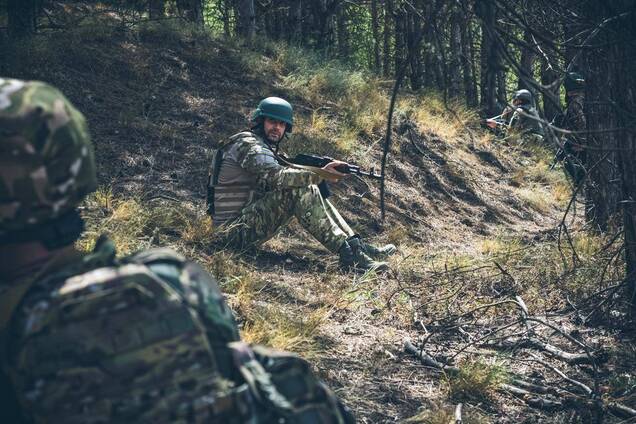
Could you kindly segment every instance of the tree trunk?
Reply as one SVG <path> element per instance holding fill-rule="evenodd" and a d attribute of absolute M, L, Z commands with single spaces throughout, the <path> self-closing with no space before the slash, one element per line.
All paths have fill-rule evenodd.
<path fill-rule="evenodd" d="M 337 29 L 338 55 L 341 59 L 345 59 L 349 57 L 349 32 L 347 16 L 347 7 L 345 3 L 341 3 L 336 13 Z"/>
<path fill-rule="evenodd" d="M 248 44 L 251 44 L 255 35 L 255 26 L 256 18 L 254 0 L 238 0 L 237 5 L 237 21 L 236 30 L 238 35 L 245 38 Z"/>
<path fill-rule="evenodd" d="M 459 97 L 462 92 L 462 70 L 467 68 L 466 66 L 462 66 L 462 60 L 463 52 L 461 44 L 461 13 L 457 10 L 453 10 L 451 18 L 449 62 L 450 60 L 449 69 L 450 78 L 449 93 L 450 97 Z"/>
<path fill-rule="evenodd" d="M 541 83 L 546 86 L 555 83 L 559 78 L 559 74 L 552 68 L 549 65 L 545 60 L 541 60 Z M 545 119 L 549 122 L 553 122 L 560 113 L 558 106 L 545 95 L 543 97 L 543 110 Z M 555 84 L 554 88 L 551 91 L 555 98 L 559 99 L 559 90 L 560 84 Z"/>
<path fill-rule="evenodd" d="M 481 44 L 481 90 L 480 107 L 484 116 L 491 116 L 495 115 L 499 112 L 496 102 L 497 73 L 500 67 L 500 61 L 498 47 L 494 38 L 496 21 L 496 10 L 494 0 L 476 0 L 475 9 L 477 15 L 481 20 L 482 43 Z"/>
<path fill-rule="evenodd" d="M 376 74 L 381 74 L 380 49 L 379 28 L 378 15 L 377 0 L 371 0 L 371 21 L 373 41 L 373 62 L 374 70 Z"/>
<path fill-rule="evenodd" d="M 204 22 L 203 15 L 203 9 L 202 0 L 177 0 L 176 3 L 180 14 L 188 21 L 200 26 L 203 26 Z"/>
<path fill-rule="evenodd" d="M 288 33 L 288 40 L 293 43 L 298 44 L 302 43 L 303 35 L 302 15 L 303 1 L 301 0 L 289 0 Z"/>
<path fill-rule="evenodd" d="M 525 81 L 528 79 L 533 79 L 534 77 L 533 72 L 536 55 L 532 46 L 532 36 L 531 32 L 526 30 L 524 36 L 524 44 L 521 48 L 520 73 L 517 85 L 517 89 L 529 89 L 533 88 Z"/>
<path fill-rule="evenodd" d="M 460 27 L 461 61 L 463 73 L 464 92 L 466 99 L 466 105 L 469 107 L 476 107 L 478 103 L 476 84 L 473 66 L 473 41 L 472 32 L 470 29 L 470 16 L 468 10 L 468 4 L 465 0 L 461 6 L 462 22 Z"/>
<path fill-rule="evenodd" d="M 11 38 L 22 38 L 34 34 L 36 29 L 36 9 L 34 0 L 8 0 L 7 4 L 8 24 L 8 33 Z"/>
<path fill-rule="evenodd" d="M 391 70 L 391 32 L 393 16 L 393 0 L 385 0 L 384 27 L 384 46 L 383 51 L 384 55 L 383 60 L 383 72 L 385 77 L 389 77 Z"/>
<path fill-rule="evenodd" d="M 394 66 L 396 71 L 396 73 L 402 64 L 406 59 L 406 41 L 405 39 L 407 34 L 406 25 L 406 14 L 403 8 L 399 8 L 394 14 L 395 31 L 394 35 L 395 39 Z"/>
<path fill-rule="evenodd" d="M 149 19 L 162 19 L 165 15 L 165 0 L 149 0 Z"/>
<path fill-rule="evenodd" d="M 420 89 L 422 85 L 421 43 L 422 23 L 420 17 L 411 12 L 407 14 L 407 48 L 409 52 L 410 62 L 411 87 L 414 91 Z"/>

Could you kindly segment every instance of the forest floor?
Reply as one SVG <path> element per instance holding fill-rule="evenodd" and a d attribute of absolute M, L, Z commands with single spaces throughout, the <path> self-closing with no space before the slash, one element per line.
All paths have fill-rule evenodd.
<path fill-rule="evenodd" d="M 258 249 L 237 253 L 211 242 L 215 229 L 204 213 L 207 171 L 215 143 L 246 127 L 248 115 L 260 99 L 274 94 L 288 99 L 295 107 L 297 125 L 283 149 L 334 156 L 367 167 L 380 164 L 390 83 L 278 44 L 264 43 L 251 49 L 186 28 L 147 25 L 132 29 L 101 22 L 71 30 L 45 33 L 19 45 L 0 45 L 9 60 L 0 64 L 0 75 L 48 81 L 60 88 L 87 117 L 96 148 L 100 189 L 81 207 L 89 227 L 79 246 L 88 250 L 100 232 L 109 232 L 123 254 L 151 246 L 170 246 L 205 265 L 218 279 L 238 317 L 244 339 L 294 351 L 307 358 L 359 417 L 360 422 L 449 422 L 461 402 L 464 422 L 586 422 L 599 410 L 610 423 L 626 418 L 612 403 L 636 406 L 634 330 L 619 327 L 620 311 L 598 305 L 620 279 L 620 257 L 613 241 L 583 231 L 579 199 L 570 203 L 572 191 L 559 166 L 550 170 L 552 154 L 546 146 L 520 145 L 482 132 L 475 113 L 431 94 L 405 92 L 398 103 L 387 175 L 387 220 L 380 221 L 379 186 L 373 181 L 351 177 L 334 187 L 333 202 L 356 231 L 374 243 L 397 243 L 399 252 L 390 259 L 391 272 L 359 274 L 341 272 L 336 259 L 295 223 Z M 549 388 L 538 396 L 511 393 L 523 382 Z M 416 357 L 423 353 L 448 366 L 444 369 Z M 404 352 L 405 340 L 416 346 L 417 352 Z M 554 349 L 575 354 L 567 360 Z"/>

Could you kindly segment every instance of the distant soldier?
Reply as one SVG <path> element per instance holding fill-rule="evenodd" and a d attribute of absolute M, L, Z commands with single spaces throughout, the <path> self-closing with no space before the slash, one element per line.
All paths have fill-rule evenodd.
<path fill-rule="evenodd" d="M 208 189 L 208 212 L 223 232 L 228 243 L 239 248 L 260 244 L 271 238 L 294 217 L 315 238 L 330 251 L 339 256 L 341 265 L 362 270 L 387 268 L 387 263 L 378 261 L 395 252 L 396 248 L 392 245 L 377 247 L 364 242 L 349 226 L 329 200 L 322 196 L 318 186 L 325 177 L 334 182 L 345 176 L 336 169 L 345 162 L 334 161 L 325 165 L 323 177 L 305 169 L 295 169 L 281 162 L 278 152 L 281 141 L 293 128 L 293 108 L 286 100 L 276 97 L 270 97 L 261 101 L 253 115 L 251 129 L 234 135 L 222 143 L 215 153 L 211 168 Z"/>
<path fill-rule="evenodd" d="M 585 91 L 585 79 L 579 74 L 575 72 L 567 72 L 564 82 L 566 92 L 566 108 L 563 128 L 574 132 L 564 137 L 563 157 L 565 169 L 577 185 L 582 181 L 585 175 L 586 155 L 586 135 L 587 125 L 584 111 Z"/>
<path fill-rule="evenodd" d="M 526 89 L 522 89 L 515 92 L 512 102 L 513 108 L 504 111 L 504 114 L 508 115 L 512 113 L 508 126 L 508 133 L 514 137 L 519 137 L 524 141 L 533 141 L 540 142 L 543 140 L 544 132 L 541 120 L 535 106 L 535 102 L 532 93 Z"/>
<path fill-rule="evenodd" d="M 147 250 L 118 260 L 113 243 L 102 236 L 91 254 L 79 253 L 73 246 L 84 226 L 76 205 L 97 186 L 93 150 L 84 118 L 59 91 L 43 83 L 0 79 L 0 340 L 2 411 L 19 410 L 25 422 L 44 423 L 339 423 L 354 422 L 351 416 L 330 390 L 314 377 L 307 363 L 294 355 L 271 352 L 261 347 L 251 347 L 240 342 L 238 329 L 213 277 L 196 264 L 167 249 Z M 17 402 L 6 404 L 13 397 Z"/>

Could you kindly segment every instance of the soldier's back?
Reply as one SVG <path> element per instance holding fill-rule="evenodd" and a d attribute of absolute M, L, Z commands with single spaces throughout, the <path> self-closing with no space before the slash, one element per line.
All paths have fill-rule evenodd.
<path fill-rule="evenodd" d="M 12 320 L 8 357 L 13 383 L 22 407 L 35 422 L 91 423 L 96 422 L 252 422 L 256 417 L 254 402 L 246 384 L 239 384 L 232 373 L 228 343 L 238 340 L 238 331 L 215 282 L 201 268 L 168 250 L 148 251 L 115 261 L 113 245 L 103 239 L 94 252 L 32 282 Z"/>

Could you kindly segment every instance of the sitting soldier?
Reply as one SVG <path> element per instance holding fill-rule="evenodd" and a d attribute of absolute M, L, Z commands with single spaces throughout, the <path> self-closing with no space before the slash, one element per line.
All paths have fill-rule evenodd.
<path fill-rule="evenodd" d="M 539 142 L 543 141 L 544 133 L 542 122 L 536 109 L 534 99 L 532 93 L 526 89 L 522 89 L 515 92 L 512 102 L 512 115 L 508 124 L 508 134 L 522 142 L 534 141 Z"/>
<path fill-rule="evenodd" d="M 329 200 L 322 196 L 318 186 L 326 177 L 330 181 L 337 181 L 345 175 L 336 170 L 345 162 L 333 161 L 324 166 L 321 175 L 302 169 L 294 169 L 283 161 L 278 154 L 280 143 L 293 127 L 293 113 L 291 105 L 281 98 L 270 97 L 261 101 L 253 115 L 253 125 L 250 130 L 238 133 L 221 143 L 213 158 L 208 187 L 208 213 L 212 216 L 215 225 L 221 227 L 226 240 L 230 245 L 241 248 L 262 243 L 269 239 L 292 218 L 296 217 L 302 226 L 325 247 L 340 258 L 342 267 L 362 270 L 387 268 L 387 263 L 377 261 L 395 252 L 395 245 L 377 247 L 363 242 L 350 227 Z"/>
<path fill-rule="evenodd" d="M 329 389 L 313 375 L 307 362 L 294 355 L 279 353 L 241 343 L 235 321 L 213 277 L 196 264 L 167 249 L 147 250 L 118 260 L 113 243 L 102 236 L 91 253 L 81 253 L 73 247 L 84 226 L 76 205 L 97 186 L 93 150 L 84 118 L 59 91 L 44 83 L 0 79 L 0 350 L 1 357 L 0 392 L 3 396 L 3 422 L 15 422 L 18 415 L 27 423 L 261 423 L 280 422 L 303 423 L 347 423 L 355 420 Z"/>

